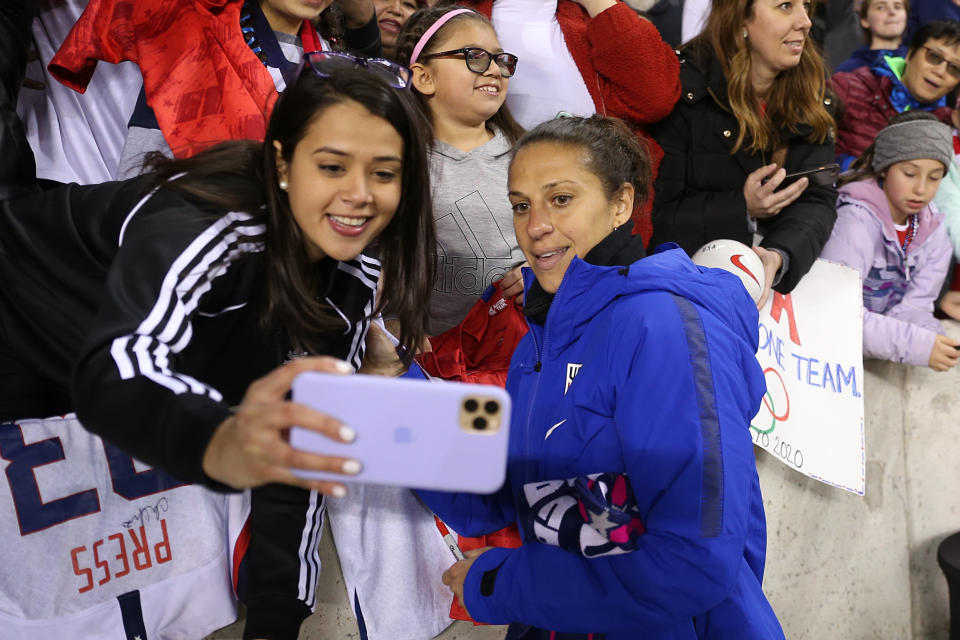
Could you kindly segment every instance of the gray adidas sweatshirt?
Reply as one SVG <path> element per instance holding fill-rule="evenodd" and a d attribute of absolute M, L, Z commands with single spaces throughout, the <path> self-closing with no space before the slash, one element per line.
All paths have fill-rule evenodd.
<path fill-rule="evenodd" d="M 458 324 L 490 283 L 499 278 L 524 259 L 514 234 L 511 208 L 507 195 L 507 178 L 511 144 L 502 132 L 498 131 L 490 141 L 468 153 L 436 140 L 430 154 L 434 213 L 438 243 L 437 251 L 438 271 L 431 304 L 430 333 L 436 335 Z"/>

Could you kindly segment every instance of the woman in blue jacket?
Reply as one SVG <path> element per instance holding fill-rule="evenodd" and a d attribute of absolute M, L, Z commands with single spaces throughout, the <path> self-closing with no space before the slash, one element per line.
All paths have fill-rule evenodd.
<path fill-rule="evenodd" d="M 649 192 L 650 159 L 621 122 L 597 116 L 557 119 L 540 125 L 520 139 L 510 170 L 509 189 L 517 238 L 531 267 L 525 274 L 530 331 L 514 352 L 507 384 L 514 404 L 507 483 L 492 496 L 420 492 L 426 503 L 462 535 L 481 535 L 517 521 L 523 536 L 522 547 L 477 549 L 447 571 L 443 579 L 477 621 L 511 625 L 508 640 L 584 639 L 783 638 L 782 630 L 761 589 L 765 550 L 765 520 L 748 425 L 766 388 L 756 359 L 758 311 L 737 278 L 723 271 L 698 268 L 677 248 L 646 258 L 628 223 L 635 203 Z"/>

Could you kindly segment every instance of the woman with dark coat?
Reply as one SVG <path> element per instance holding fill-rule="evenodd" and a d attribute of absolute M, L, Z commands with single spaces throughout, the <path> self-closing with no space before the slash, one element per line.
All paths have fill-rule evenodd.
<path fill-rule="evenodd" d="M 316 547 L 326 506 L 319 494 L 346 496 L 344 484 L 309 481 L 294 474 L 293 469 L 359 471 L 362 462 L 316 455 L 292 448 L 285 434 L 294 423 L 346 443 L 356 437 L 351 428 L 286 397 L 294 377 L 305 370 L 348 373 L 354 368 L 377 373 L 376 363 L 366 356 L 365 336 L 381 305 L 391 305 L 401 319 L 400 343 L 409 354 L 423 341 L 434 274 L 432 257 L 423 247 L 435 246 L 426 156 L 429 129 L 408 92 L 409 70 L 339 54 L 310 52 L 274 106 L 263 142 L 232 140 L 185 159 L 157 159 L 151 174 L 125 181 L 83 186 L 70 185 L 0 201 L 0 423 L 76 412 L 83 426 L 128 454 L 177 478 L 141 479 L 135 496 L 154 494 L 186 481 L 222 491 L 252 487 L 248 545 L 238 590 L 246 605 L 245 638 L 292 639 L 316 603 Z M 30 189 L 17 166 L 0 165 L 0 184 Z M 45 528 L 88 514 L 61 504 Z M 32 156 L 22 136 L 9 149 L 25 167 Z M 0 83 L 7 88 L 16 71 L 0 57 Z M 0 9 L 0 37 L 18 15 Z M 0 115 L 12 119 L 10 103 L 0 101 Z M 393 275 L 378 291 L 381 270 Z M 368 623 L 383 604 L 368 607 Z M 0 456 L 12 456 L 0 437 Z"/>
<path fill-rule="evenodd" d="M 835 218 L 836 188 L 811 184 L 808 178 L 784 182 L 785 175 L 826 165 L 834 161 L 834 122 L 829 110 L 832 101 L 825 96 L 824 65 L 808 35 L 811 23 L 802 0 L 716 0 L 704 31 L 680 52 L 682 94 L 673 114 L 650 129 L 665 154 L 655 188 L 653 247 L 664 242 L 674 241 L 691 254 L 710 240 L 731 238 L 752 246 L 755 231 L 764 237 L 754 249 L 764 263 L 766 280 L 759 306 L 764 304 L 771 288 L 788 294 L 811 267 L 830 234 Z"/>

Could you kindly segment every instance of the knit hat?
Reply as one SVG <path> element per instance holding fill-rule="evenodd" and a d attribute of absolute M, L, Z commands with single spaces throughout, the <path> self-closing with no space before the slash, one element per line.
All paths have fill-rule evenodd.
<path fill-rule="evenodd" d="M 948 169 L 954 157 L 951 129 L 942 122 L 925 119 L 900 122 L 889 125 L 880 131 L 875 138 L 872 168 L 880 173 L 893 164 L 903 161 L 924 158 L 938 160 Z"/>

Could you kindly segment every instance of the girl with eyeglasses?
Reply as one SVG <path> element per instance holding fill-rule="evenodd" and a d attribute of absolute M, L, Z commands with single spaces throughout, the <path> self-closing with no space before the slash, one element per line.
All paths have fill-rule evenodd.
<path fill-rule="evenodd" d="M 345 424 L 286 399 L 293 378 L 302 371 L 365 372 L 365 338 L 374 315 L 386 305 L 401 321 L 400 343 L 411 356 L 426 334 L 427 304 L 435 273 L 429 247 L 435 246 L 426 154 L 430 128 L 407 88 L 410 70 L 388 63 L 374 63 L 344 55 L 310 54 L 272 110 L 264 142 L 229 141 L 184 160 L 157 159 L 147 175 L 126 181 L 84 186 L 71 185 L 0 202 L 0 422 L 76 412 L 84 426 L 132 455 L 177 477 L 221 492 L 253 487 L 249 546 L 245 563 L 248 638 L 294 638 L 315 603 L 318 562 L 316 546 L 323 517 L 322 495 L 343 496 L 344 484 L 298 480 L 291 467 L 357 473 L 364 461 L 313 455 L 291 449 L 285 436 L 293 423 L 347 443 L 356 436 Z M 390 276 L 377 293 L 381 271 Z M 358 599 L 368 601 L 361 583 Z"/>
<path fill-rule="evenodd" d="M 433 213 L 437 228 L 437 280 L 434 287 L 429 329 L 434 336 L 458 324 L 492 281 L 501 278 L 508 296 L 522 292 L 518 265 L 524 259 L 515 239 L 506 187 L 510 148 L 522 133 L 505 104 L 509 83 L 519 63 L 516 56 L 503 51 L 488 19 L 469 9 L 448 6 L 419 10 L 407 22 L 397 38 L 397 61 L 411 68 L 413 89 L 433 125 L 434 140 L 429 151 L 434 203 Z"/>

